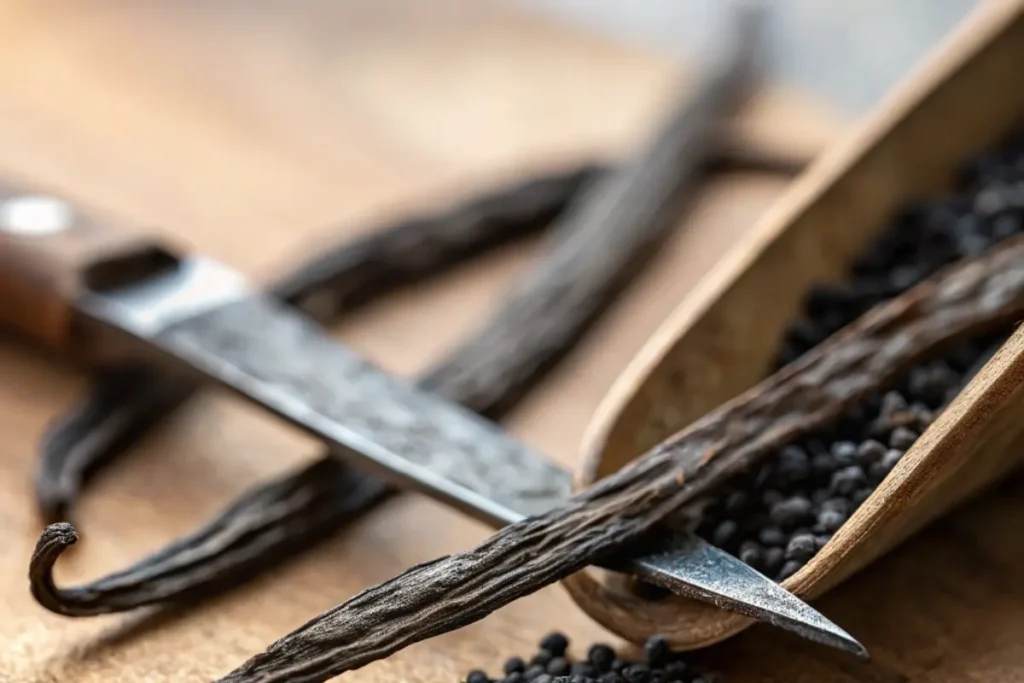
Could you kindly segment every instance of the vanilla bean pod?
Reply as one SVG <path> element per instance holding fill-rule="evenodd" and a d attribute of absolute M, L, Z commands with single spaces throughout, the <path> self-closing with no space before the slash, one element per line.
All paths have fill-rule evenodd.
<path fill-rule="evenodd" d="M 512 399 L 562 355 L 557 351 L 594 322 L 595 318 L 612 303 L 680 220 L 700 181 L 702 169 L 722 143 L 721 122 L 746 100 L 757 77 L 756 55 L 759 44 L 759 17 L 756 13 L 740 14 L 734 43 L 726 57 L 693 93 L 684 95 L 659 132 L 651 137 L 645 149 L 627 164 L 584 188 L 552 228 L 550 250 L 552 257 L 542 264 L 535 277 L 522 282 L 505 299 L 502 310 L 423 383 L 423 387 L 443 394 L 458 393 L 485 416 L 501 408 L 502 401 Z M 506 365 L 517 372 L 504 372 Z"/>
<path fill-rule="evenodd" d="M 565 218 L 555 226 L 554 242 L 539 262 L 505 301 L 497 314 L 466 345 L 456 350 L 421 382 L 424 387 L 480 413 L 493 416 L 510 407 L 596 320 L 680 218 L 682 201 L 693 195 L 703 166 L 718 147 L 721 121 L 749 95 L 753 79 L 755 45 L 748 33 L 760 27 L 746 23 L 730 59 L 692 95 L 686 93 L 663 129 L 634 161 L 594 182 L 570 207 Z M 32 563 L 33 589 L 43 605 L 68 616 L 86 616 L 104 608 L 122 610 L 147 604 L 124 597 L 125 587 L 139 567 L 147 571 L 130 593 L 139 601 L 167 600 L 179 593 L 199 591 L 210 579 L 200 559 L 187 566 L 183 577 L 175 551 L 147 558 L 118 574 L 116 604 L 102 605 L 102 587 L 106 579 L 90 585 L 62 590 L 54 586 L 49 572 L 60 553 L 77 538 L 71 525 L 54 525 L 45 530 Z M 221 582 L 224 573 L 248 571 L 250 562 L 268 563 L 285 554 L 267 549 L 265 556 L 244 553 L 232 545 L 232 557 L 243 558 L 239 565 L 221 561 L 219 542 L 208 542 L 195 552 L 191 541 L 206 541 L 205 531 L 176 543 L 180 551 L 205 553 L 205 557 L 220 568 L 215 578 Z M 319 523 L 304 530 L 299 523 L 307 507 L 290 507 L 291 544 L 303 539 L 310 545 L 323 538 L 321 513 L 311 501 L 307 513 Z M 340 462 L 323 466 L 322 477 L 305 480 L 305 487 L 331 486 L 330 473 L 355 478 Z M 274 525 L 252 517 L 236 523 L 230 518 L 238 507 L 232 506 L 207 528 L 254 524 L 264 531 Z M 268 485 L 269 491 L 292 491 L 287 481 L 302 473 Z M 352 517 L 351 509 L 341 505 L 338 524 Z M 174 589 L 140 584 L 148 583 L 168 583 Z M 85 604 L 76 604 L 80 596 L 89 596 Z M 312 490 L 305 500 L 318 501 Z M 289 299 L 294 292 L 282 292 Z"/>
<path fill-rule="evenodd" d="M 598 164 L 587 164 L 564 171 L 553 172 L 500 188 L 443 211 L 408 219 L 368 234 L 290 272 L 270 289 L 279 297 L 301 307 L 326 325 L 337 316 L 373 301 L 397 286 L 412 284 L 491 249 L 546 229 L 579 190 L 611 169 Z M 145 433 L 188 400 L 197 388 L 191 383 L 149 367 L 100 368 L 88 394 L 50 427 L 43 437 L 35 480 L 37 506 L 47 523 L 66 518 L 86 478 L 110 460 L 136 443 Z M 809 161 L 802 156 L 764 150 L 740 141 L 727 141 L 712 153 L 704 171 L 711 173 L 742 171 L 791 176 L 800 173 Z M 496 417 L 498 410 L 492 407 L 489 414 Z M 347 481 L 348 473 L 338 473 Z"/>
<path fill-rule="evenodd" d="M 503 528 L 472 550 L 424 563 L 363 592 L 296 629 L 219 681 L 223 683 L 317 683 L 378 660 L 419 641 L 468 625 L 513 601 L 591 565 L 614 561 L 615 553 L 645 539 L 670 514 L 791 441 L 829 423 L 854 404 L 892 382 L 910 365 L 963 339 L 998 330 L 1024 315 L 1024 238 L 1014 238 L 982 255 L 950 267 L 896 298 L 872 308 L 865 315 L 745 393 L 709 413 L 630 464 L 573 497 L 567 505 Z"/>
<path fill-rule="evenodd" d="M 393 225 L 369 231 L 343 248 L 307 262 L 277 282 L 272 290 L 276 296 L 316 316 L 317 320 L 332 320 L 344 312 L 349 312 L 402 286 L 422 281 L 495 248 L 524 238 L 546 229 L 576 193 L 606 170 L 594 163 L 517 182 L 441 211 L 403 220 Z"/>
<path fill-rule="evenodd" d="M 339 526 L 339 520 L 356 516 L 388 493 L 386 484 L 323 458 L 287 477 L 249 492 L 200 529 L 126 569 L 80 587 L 59 589 L 53 583 L 51 568 L 58 555 L 78 538 L 71 524 L 59 523 L 48 527 L 30 570 L 31 587 L 34 598 L 48 610 L 67 616 L 88 616 L 125 611 L 171 600 L 179 602 L 196 599 L 230 587 L 313 545 L 315 535 L 326 538 Z"/>
<path fill-rule="evenodd" d="M 104 464 L 133 445 L 153 426 L 182 403 L 192 392 L 192 385 L 144 366 L 102 368 L 91 382 L 88 392 L 63 415 L 48 426 L 43 436 L 35 476 L 36 505 L 42 517 L 49 523 L 65 518 L 86 477 L 95 472 Z"/>

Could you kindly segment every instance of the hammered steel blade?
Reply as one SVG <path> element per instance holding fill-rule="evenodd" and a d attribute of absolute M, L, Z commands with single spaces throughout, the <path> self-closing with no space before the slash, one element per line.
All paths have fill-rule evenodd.
<path fill-rule="evenodd" d="M 112 291 L 85 293 L 77 307 L 85 316 L 142 343 L 138 347 L 226 387 L 330 444 L 334 451 L 402 486 L 423 492 L 492 525 L 499 526 L 545 512 L 565 502 L 571 494 L 571 474 L 522 446 L 495 424 L 462 407 L 436 397 L 384 371 L 330 339 L 319 326 L 295 310 L 255 292 L 236 271 L 204 258 L 182 261 L 177 268 Z M 730 555 L 692 536 L 675 539 L 669 549 L 631 560 L 624 567 L 648 581 L 684 595 L 773 624 L 819 642 L 864 655 L 864 648 L 852 637 L 777 584 Z"/>

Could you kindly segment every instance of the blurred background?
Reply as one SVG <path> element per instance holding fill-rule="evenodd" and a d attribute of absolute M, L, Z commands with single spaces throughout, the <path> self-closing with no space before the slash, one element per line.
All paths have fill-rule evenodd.
<path fill-rule="evenodd" d="M 981 0 L 859 0 L 855 2 L 834 2 L 815 0 L 776 0 L 770 3 L 773 9 L 771 67 L 780 78 L 809 89 L 850 112 L 864 112 L 929 48 Z M 712 0 L 644 0 L 640 3 L 617 0 L 515 0 L 529 10 L 594 31 L 624 43 L 637 45 L 678 58 L 709 49 L 729 3 Z"/>

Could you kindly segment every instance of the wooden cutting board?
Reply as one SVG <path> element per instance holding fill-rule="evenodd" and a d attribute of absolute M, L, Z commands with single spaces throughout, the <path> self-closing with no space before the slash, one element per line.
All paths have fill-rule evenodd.
<path fill-rule="evenodd" d="M 151 0 L 64 3 L 53 0 L 6 0 L 0 7 L 0 172 L 53 186 L 72 197 L 153 226 L 263 279 L 329 236 L 337 240 L 401 212 L 450 200 L 536 167 L 622 153 L 642 138 L 682 72 L 667 61 L 519 14 L 499 5 L 463 0 L 323 0 L 197 3 Z M 0 682 L 210 681 L 319 612 L 417 562 L 467 547 L 485 537 L 488 529 L 420 496 L 406 495 L 389 502 L 313 553 L 197 609 L 76 620 L 61 618 L 38 608 L 27 591 L 27 560 L 42 525 L 32 507 L 31 484 L 36 445 L 45 425 L 84 385 L 84 373 L 0 336 L 0 538 Z M 885 681 L 1024 680 L 1024 594 L 1012 577 L 1024 567 L 1024 548 L 1000 545 L 996 521 L 1013 506 L 1010 491 L 953 518 L 821 603 L 822 609 L 867 643 L 878 661 L 869 668 L 762 627 L 709 653 L 733 681 Z M 236 401 L 212 393 L 195 400 L 94 486 L 76 514 L 83 541 L 57 567 L 61 581 L 80 582 L 120 567 L 196 526 L 239 492 L 316 454 L 314 442 Z M 787 186 L 779 179 L 737 175 L 710 184 L 675 240 L 587 341 L 510 420 L 510 429 L 524 441 L 570 466 L 592 411 L 614 379 L 668 312 Z M 525 244 L 362 312 L 337 329 L 339 338 L 397 373 L 414 374 L 466 336 L 531 257 Z M 505 656 L 530 653 L 539 636 L 557 627 L 580 644 L 610 637 L 583 615 L 557 586 L 508 606 L 476 625 L 433 639 L 346 677 L 353 681 L 454 681 L 479 664 L 496 672 Z M 743 117 L 749 134 L 788 150 L 814 152 L 842 131 L 847 122 L 810 98 L 773 86 Z"/>

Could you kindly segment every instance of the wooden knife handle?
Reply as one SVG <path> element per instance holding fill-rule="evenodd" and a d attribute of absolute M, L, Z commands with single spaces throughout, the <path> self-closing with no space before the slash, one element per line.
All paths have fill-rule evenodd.
<path fill-rule="evenodd" d="M 80 352 L 74 314 L 74 302 L 83 287 L 106 287 L 177 263 L 176 256 L 152 238 L 115 220 L 51 194 L 0 183 L 0 323 L 14 328 L 53 350 L 74 355 Z"/>

